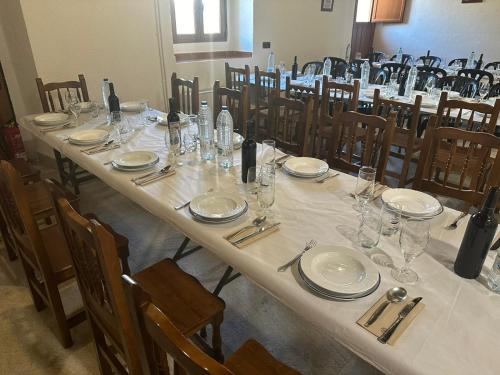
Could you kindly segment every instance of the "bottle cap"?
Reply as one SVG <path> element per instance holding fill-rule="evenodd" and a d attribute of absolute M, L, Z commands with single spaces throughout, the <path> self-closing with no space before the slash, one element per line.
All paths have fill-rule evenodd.
<path fill-rule="evenodd" d="M 228 108 L 227 106 L 222 106 L 222 108 L 220 108 L 224 111 L 225 109 L 227 112 Z"/>

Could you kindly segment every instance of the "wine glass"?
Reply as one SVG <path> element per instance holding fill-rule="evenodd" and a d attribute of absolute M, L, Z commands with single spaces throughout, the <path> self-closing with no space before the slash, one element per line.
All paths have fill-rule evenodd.
<path fill-rule="evenodd" d="M 435 87 L 435 83 L 434 79 L 433 79 L 429 77 L 429 79 L 427 79 L 425 86 L 425 90 L 426 90 L 428 95 L 431 96 L 433 88 Z"/>
<path fill-rule="evenodd" d="M 270 217 L 270 209 L 275 201 L 275 170 L 274 165 L 265 164 L 261 166 L 260 173 L 258 181 L 257 200 L 258 205 L 263 215 Z"/>
<path fill-rule="evenodd" d="M 403 283 L 413 283 L 417 282 L 419 278 L 417 273 L 409 268 L 410 263 L 424 252 L 427 247 L 430 240 L 430 225 L 429 220 L 416 218 L 408 218 L 403 223 L 401 230 L 399 244 L 400 242 L 400 248 L 404 258 L 404 265 L 399 269 L 393 269 L 391 272 L 392 277 L 396 280 Z"/>
<path fill-rule="evenodd" d="M 488 82 L 481 82 L 480 85 L 479 90 L 479 94 L 482 102 L 483 101 L 484 101 L 490 90 L 490 86 Z"/>
<path fill-rule="evenodd" d="M 65 95 L 65 99 L 67 108 L 73 115 L 75 119 L 75 123 L 77 121 L 82 109 L 81 106 L 80 101 L 76 94 L 72 93 L 71 91 L 67 91 Z"/>
<path fill-rule="evenodd" d="M 357 202 L 353 207 L 356 211 L 361 212 L 363 208 L 369 201 L 373 195 L 375 183 L 376 172 L 375 168 L 364 166 L 359 169 L 354 195 Z"/>

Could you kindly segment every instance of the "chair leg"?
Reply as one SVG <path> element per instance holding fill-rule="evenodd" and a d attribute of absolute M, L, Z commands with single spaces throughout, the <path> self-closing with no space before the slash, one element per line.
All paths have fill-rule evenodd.
<path fill-rule="evenodd" d="M 56 320 L 57 328 L 61 343 L 64 348 L 68 348 L 72 346 L 73 342 L 71 334 L 66 315 L 64 311 L 59 291 L 57 285 L 53 285 L 51 281 L 49 284 L 45 278 L 45 287 L 47 292 L 47 296 L 50 302 L 50 306 L 54 316 Z"/>
<path fill-rule="evenodd" d="M 12 238 L 10 233 L 9 232 L 5 221 L 3 215 L 0 214 L 0 232 L 2 236 L 5 247 L 7 252 L 8 258 L 11 262 L 17 259 L 17 255 L 13 245 L 12 242 Z"/>
<path fill-rule="evenodd" d="M 45 302 L 39 294 L 37 290 L 33 287 L 32 282 L 37 282 L 35 272 L 29 264 L 25 260 L 21 254 L 20 258 L 22 267 L 23 267 L 30 291 L 31 295 L 35 308 L 38 312 L 42 311 L 46 306 Z"/>
<path fill-rule="evenodd" d="M 80 193 L 79 186 L 76 174 L 76 164 L 71 161 L 69 161 L 69 178 L 74 190 L 75 195 L 79 195 Z"/>
<path fill-rule="evenodd" d="M 55 156 L 57 166 L 60 179 L 61 182 L 63 186 L 65 186 L 67 182 L 66 174 L 64 168 L 64 164 L 61 153 L 58 151 L 54 149 L 53 151 Z"/>
<path fill-rule="evenodd" d="M 406 147 L 405 151 L 405 155 L 403 163 L 403 165 L 401 173 L 399 180 L 399 187 L 402 188 L 406 186 L 406 182 L 407 182 L 410 164 L 412 155 L 410 149 Z"/>
<path fill-rule="evenodd" d="M 220 329 L 223 319 L 223 313 L 221 313 L 216 317 L 215 317 L 211 324 L 213 329 L 212 340 L 212 347 L 214 354 L 214 358 L 218 361 L 222 363 L 224 362 L 224 355 L 222 351 L 222 341 L 221 336 Z"/>
<path fill-rule="evenodd" d="M 90 318 L 89 321 L 94 340 L 94 345 L 98 359 L 100 374 L 105 375 L 112 375 L 113 371 L 108 361 L 100 349 L 100 346 L 104 346 L 108 344 L 106 344 L 106 340 L 104 335 Z"/>

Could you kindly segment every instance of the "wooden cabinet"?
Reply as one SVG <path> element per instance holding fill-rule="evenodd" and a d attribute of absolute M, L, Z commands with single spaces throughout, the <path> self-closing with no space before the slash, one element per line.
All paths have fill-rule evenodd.
<path fill-rule="evenodd" d="M 372 22 L 388 22 L 399 23 L 403 22 L 406 0 L 374 0 L 373 4 L 372 13 Z"/>

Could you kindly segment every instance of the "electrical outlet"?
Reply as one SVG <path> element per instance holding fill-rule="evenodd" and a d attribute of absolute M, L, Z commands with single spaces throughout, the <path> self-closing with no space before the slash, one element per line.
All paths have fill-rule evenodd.
<path fill-rule="evenodd" d="M 271 47 L 271 42 L 263 42 L 263 49 L 270 49 Z"/>

